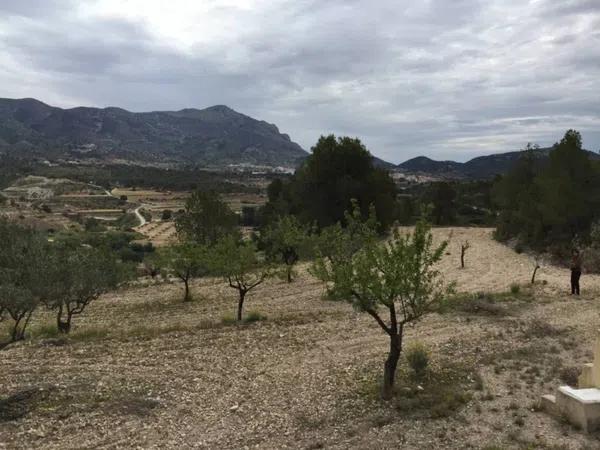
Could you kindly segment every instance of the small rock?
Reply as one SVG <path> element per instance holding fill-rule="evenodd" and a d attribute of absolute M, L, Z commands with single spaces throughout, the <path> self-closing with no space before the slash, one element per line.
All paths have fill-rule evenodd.
<path fill-rule="evenodd" d="M 235 405 L 234 405 L 230 408 L 231 409 L 229 410 L 233 412 L 238 410 L 239 409 L 239 405 L 237 404 Z"/>

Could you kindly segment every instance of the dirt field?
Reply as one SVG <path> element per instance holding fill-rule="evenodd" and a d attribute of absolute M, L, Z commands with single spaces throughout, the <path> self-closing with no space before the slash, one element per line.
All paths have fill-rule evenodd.
<path fill-rule="evenodd" d="M 0 352 L 0 448 L 242 448 L 479 449 L 565 449 L 600 448 L 599 435 L 589 436 L 537 410 L 539 395 L 553 392 L 573 370 L 589 360 L 592 341 L 598 327 L 600 279 L 583 274 L 581 299 L 567 295 L 568 271 L 542 266 L 535 288 L 522 287 L 519 295 L 494 297 L 485 293 L 506 291 L 513 283 L 527 283 L 533 268 L 530 260 L 491 240 L 491 229 L 456 229 L 441 268 L 448 280 L 455 280 L 459 291 L 477 293 L 471 299 L 479 305 L 432 315 L 407 331 L 407 344 L 418 339 L 430 348 L 432 361 L 429 377 L 415 385 L 402 366 L 397 387 L 403 397 L 389 403 L 381 403 L 375 394 L 387 347 L 386 338 L 370 316 L 354 312 L 349 305 L 322 300 L 322 286 L 303 271 L 292 285 L 274 279 L 250 294 L 245 311 L 257 311 L 267 316 L 265 320 L 241 326 L 223 324 L 222 316 L 234 314 L 235 292 L 216 280 L 204 280 L 194 285 L 195 302 L 183 305 L 179 283 L 132 288 L 105 296 L 75 320 L 74 334 L 68 341 L 44 337 L 46 318 L 37 317 L 31 340 Z M 467 237 L 471 244 L 464 270 L 459 269 L 459 242 Z M 437 238 L 447 237 L 449 229 L 436 229 Z M 454 388 L 437 395 L 444 383 Z"/>

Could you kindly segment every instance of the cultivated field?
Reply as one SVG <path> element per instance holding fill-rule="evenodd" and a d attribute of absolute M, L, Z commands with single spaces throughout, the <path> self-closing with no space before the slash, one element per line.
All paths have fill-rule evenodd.
<path fill-rule="evenodd" d="M 386 404 L 377 400 L 377 384 L 387 349 L 386 338 L 370 316 L 354 312 L 349 305 L 322 300 L 323 287 L 303 270 L 294 284 L 272 280 L 249 295 L 245 311 L 259 311 L 268 319 L 237 327 L 221 320 L 235 311 L 235 292 L 217 280 L 204 280 L 194 285 L 195 302 L 182 305 L 180 284 L 168 283 L 131 288 L 104 296 L 75 321 L 74 334 L 68 341 L 46 336 L 49 317 L 38 316 L 32 329 L 34 338 L 0 352 L 0 448 L 281 448 L 388 449 L 538 448 L 561 449 L 598 448 L 598 436 L 588 436 L 537 410 L 537 399 L 573 377 L 573 368 L 589 361 L 591 345 L 598 325 L 600 278 L 583 275 L 581 299 L 567 295 L 568 271 L 542 266 L 536 287 L 525 287 L 534 266 L 530 259 L 491 240 L 491 229 L 453 229 L 450 247 L 440 267 L 448 280 L 456 280 L 458 291 L 474 293 L 457 298 L 444 314 L 433 314 L 408 331 L 407 344 L 418 339 L 431 349 L 432 363 L 427 379 L 416 382 L 403 365 L 398 382 L 399 399 Z M 471 244 L 464 270 L 459 269 L 459 242 L 468 238 Z M 516 282 L 523 285 L 518 293 L 503 294 Z M 447 237 L 451 229 L 435 229 L 437 238 Z"/>

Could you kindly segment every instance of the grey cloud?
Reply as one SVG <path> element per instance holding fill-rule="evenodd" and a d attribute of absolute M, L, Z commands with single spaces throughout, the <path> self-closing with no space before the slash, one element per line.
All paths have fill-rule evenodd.
<path fill-rule="evenodd" d="M 463 159 L 481 153 L 513 150 L 532 140 L 546 146 L 557 140 L 566 128 L 579 127 L 589 148 L 600 147 L 600 58 L 597 29 L 600 13 L 597 1 L 523 3 L 519 0 L 431 0 L 420 2 L 385 0 L 380 2 L 296 0 L 267 3 L 248 11 L 221 5 L 210 13 L 215 17 L 227 17 L 226 31 L 220 39 L 191 43 L 187 49 L 180 48 L 140 18 L 124 18 L 117 14 L 81 15 L 67 2 L 55 2 L 54 12 L 43 1 L 0 2 L 0 11 L 11 15 L 0 19 L 0 96 L 34 96 L 44 100 L 57 99 L 62 106 L 74 106 L 74 102 L 102 106 L 113 105 L 140 111 L 226 104 L 247 114 L 273 122 L 308 149 L 320 135 L 332 132 L 361 137 L 374 154 L 396 162 L 421 154 L 438 157 Z"/>

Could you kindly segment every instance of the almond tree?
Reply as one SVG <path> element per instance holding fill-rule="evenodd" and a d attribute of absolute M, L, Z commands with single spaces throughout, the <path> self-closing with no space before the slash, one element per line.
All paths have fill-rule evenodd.
<path fill-rule="evenodd" d="M 270 259 L 280 262 L 284 265 L 286 279 L 288 283 L 292 283 L 292 277 L 294 273 L 293 268 L 300 258 L 308 243 L 308 229 L 300 223 L 295 216 L 284 216 L 278 218 L 274 224 L 265 230 L 261 238 L 266 248 L 266 252 Z"/>
<path fill-rule="evenodd" d="M 253 289 L 262 284 L 265 280 L 273 275 L 272 268 L 259 258 L 257 252 L 256 243 L 249 241 L 241 241 L 232 236 L 221 239 L 211 250 L 211 263 L 213 272 L 218 275 L 223 277 L 230 287 L 238 291 L 237 321 L 242 320 L 244 302 L 247 294 Z"/>
<path fill-rule="evenodd" d="M 173 275 L 180 279 L 184 284 L 184 296 L 183 301 L 187 302 L 192 300 L 189 286 L 192 279 L 205 276 L 209 273 L 209 267 L 206 247 L 189 243 L 181 243 L 164 249 L 159 253 L 158 260 L 158 264 L 165 272 Z"/>
<path fill-rule="evenodd" d="M 465 240 L 463 244 L 462 242 L 460 246 L 461 248 L 461 253 L 460 257 L 461 263 L 461 268 L 464 268 L 465 266 L 464 258 L 467 251 L 470 247 L 470 244 L 468 240 L 466 242 Z"/>
<path fill-rule="evenodd" d="M 58 330 L 62 333 L 67 334 L 71 331 L 73 317 L 82 313 L 89 304 L 97 299 L 104 293 L 117 287 L 121 282 L 126 280 L 132 273 L 131 267 L 118 262 L 114 254 L 107 250 L 103 250 L 81 246 L 61 246 L 53 249 L 50 259 L 51 263 L 50 273 L 46 285 L 44 300 L 47 306 L 56 312 L 56 322 Z"/>
<path fill-rule="evenodd" d="M 381 393 L 383 400 L 392 398 L 396 370 L 403 346 L 404 331 L 407 324 L 417 321 L 430 312 L 436 310 L 450 288 L 445 288 L 434 265 L 443 255 L 447 242 L 434 246 L 429 226 L 421 220 L 412 233 L 403 234 L 396 229 L 389 240 L 381 243 L 375 239 L 363 239 L 363 247 L 347 258 L 318 258 L 312 269 L 312 273 L 327 284 L 330 297 L 351 303 L 355 309 L 369 314 L 390 338 L 390 350 L 384 366 L 384 375 Z M 342 234 L 334 244 L 343 249 L 350 240 Z"/>

